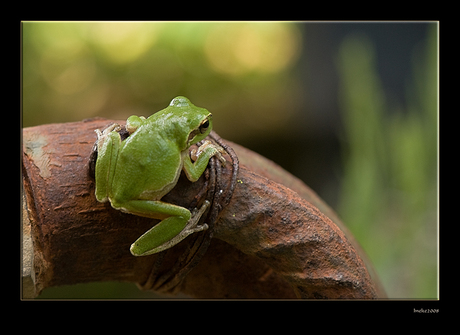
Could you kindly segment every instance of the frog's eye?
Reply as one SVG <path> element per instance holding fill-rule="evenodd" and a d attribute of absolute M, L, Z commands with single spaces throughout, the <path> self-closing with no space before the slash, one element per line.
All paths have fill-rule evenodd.
<path fill-rule="evenodd" d="M 202 134 L 206 132 L 209 127 L 209 120 L 206 120 L 206 121 L 202 123 L 199 127 L 200 133 Z"/>

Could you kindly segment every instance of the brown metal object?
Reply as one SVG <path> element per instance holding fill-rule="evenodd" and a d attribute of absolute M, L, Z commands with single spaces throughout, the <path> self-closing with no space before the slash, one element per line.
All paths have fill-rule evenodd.
<path fill-rule="evenodd" d="M 187 276 L 181 287 L 181 292 L 197 298 L 344 298 L 364 299 L 384 297 L 377 281 L 371 278 L 363 260 L 364 255 L 333 212 L 303 183 L 266 159 L 238 145 L 230 144 L 238 154 L 241 164 L 236 187 L 229 204 L 222 211 L 214 229 L 214 236 L 208 250 L 200 262 Z M 45 287 L 96 281 L 127 281 L 144 285 L 151 273 L 159 254 L 143 257 L 133 257 L 129 251 L 129 245 L 154 224 L 155 220 L 123 213 L 96 201 L 94 194 L 94 182 L 88 175 L 88 164 L 92 147 L 96 138 L 94 131 L 116 121 L 101 119 L 93 119 L 80 122 L 39 126 L 23 129 L 23 165 L 24 187 L 33 244 L 33 270 L 36 295 Z M 178 184 L 163 200 L 186 206 L 206 187 L 202 178 L 193 184 L 182 176 Z M 186 247 L 186 239 L 171 250 L 153 275 L 160 277 L 171 267 Z M 230 180 L 231 168 L 222 170 L 222 178 Z"/>

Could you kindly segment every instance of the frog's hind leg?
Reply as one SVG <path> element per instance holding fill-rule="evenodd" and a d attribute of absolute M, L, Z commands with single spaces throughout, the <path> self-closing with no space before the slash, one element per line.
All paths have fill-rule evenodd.
<path fill-rule="evenodd" d="M 194 211 L 193 215 L 185 208 L 160 201 L 136 200 L 132 200 L 120 205 L 119 209 L 134 214 L 163 220 L 139 237 L 131 246 L 130 251 L 135 256 L 144 256 L 160 252 L 169 248 L 177 244 L 191 234 L 207 229 L 208 225 L 197 225 L 199 220 L 209 205 L 207 201 L 198 211 Z"/>
<path fill-rule="evenodd" d="M 114 124 L 106 128 L 102 133 L 100 130 L 96 130 L 98 138 L 97 144 L 98 152 L 98 158 L 96 162 L 95 173 L 95 195 L 98 201 L 102 202 L 106 202 L 110 193 L 110 189 L 115 171 L 121 140 L 120 135 L 116 132 L 119 128 L 119 124 Z"/>

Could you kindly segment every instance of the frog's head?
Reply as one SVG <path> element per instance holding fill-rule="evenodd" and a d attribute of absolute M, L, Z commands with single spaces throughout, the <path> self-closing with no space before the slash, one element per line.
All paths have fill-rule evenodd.
<path fill-rule="evenodd" d="M 168 108 L 172 108 L 173 112 L 176 117 L 176 132 L 181 133 L 185 142 L 185 147 L 187 148 L 207 137 L 212 129 L 212 114 L 207 110 L 203 108 L 197 107 L 190 102 L 186 97 L 178 96 L 172 100 Z"/>

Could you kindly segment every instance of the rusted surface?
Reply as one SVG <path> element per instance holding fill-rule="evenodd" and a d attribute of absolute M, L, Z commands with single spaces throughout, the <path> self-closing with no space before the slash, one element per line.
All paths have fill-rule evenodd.
<path fill-rule="evenodd" d="M 247 254 L 256 255 L 292 284 L 300 298 L 358 298 L 363 299 L 372 298 L 377 295 L 364 264 L 341 230 L 328 218 L 315 207 L 303 199 L 295 192 L 249 171 L 241 174 L 245 177 L 239 185 L 238 195 L 228 207 L 228 211 L 238 207 L 239 212 L 223 213 L 221 223 L 216 227 L 215 236 L 231 244 Z"/>
<path fill-rule="evenodd" d="M 260 155 L 246 148 L 234 143 L 229 142 L 238 154 L 241 164 L 245 165 L 247 169 L 257 174 L 287 187 L 296 192 L 302 198 L 317 208 L 335 224 L 343 233 L 358 255 L 364 262 L 367 270 L 370 275 L 378 296 L 379 297 L 386 297 L 385 291 L 382 284 L 369 259 L 366 254 L 347 227 L 343 223 L 333 209 L 328 206 L 314 191 L 298 178 L 287 172 L 275 163 Z"/>
<path fill-rule="evenodd" d="M 228 206 L 224 208 L 215 226 L 214 237 L 207 252 L 199 264 L 189 273 L 180 291 L 194 297 L 208 298 L 375 298 L 383 295 L 369 275 L 358 248 L 350 237 L 313 204 L 335 215 L 308 187 L 272 163 L 245 149 L 234 145 L 242 164 L 234 194 Z M 129 252 L 129 245 L 154 224 L 154 220 L 131 215 L 112 209 L 108 203 L 98 203 L 94 196 L 94 183 L 88 174 L 88 160 L 96 137 L 94 130 L 110 124 L 113 120 L 96 119 L 82 122 L 47 125 L 23 129 L 23 166 L 25 189 L 33 236 L 35 283 L 37 293 L 46 287 L 83 282 L 117 280 L 142 284 L 149 275 L 158 256 L 134 257 Z M 202 178 L 194 184 L 182 177 L 177 186 L 166 196 L 165 201 L 187 206 L 204 187 Z M 172 249 L 158 270 L 158 275 L 167 270 L 184 249 L 187 239 Z M 285 179 L 291 189 L 276 183 Z M 228 178 L 232 171 L 224 170 L 221 177 Z"/>

